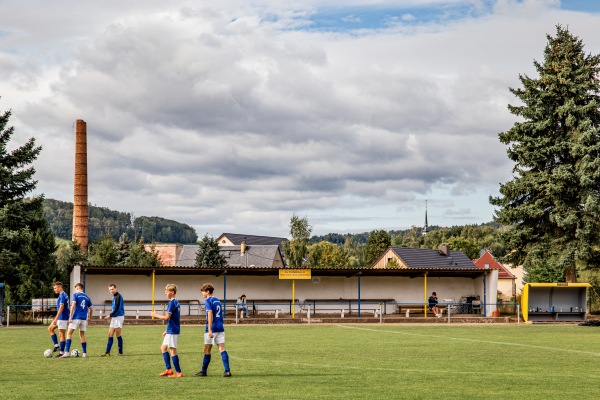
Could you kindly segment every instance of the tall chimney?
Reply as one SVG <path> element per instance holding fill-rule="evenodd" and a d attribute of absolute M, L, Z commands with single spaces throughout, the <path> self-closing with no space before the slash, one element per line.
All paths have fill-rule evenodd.
<path fill-rule="evenodd" d="M 87 252 L 88 246 L 88 196 L 87 173 L 87 137 L 86 122 L 80 119 L 76 121 L 76 137 L 75 160 L 74 185 L 74 196 L 73 225 L 72 240 L 78 242 L 81 246 L 82 251 Z"/>

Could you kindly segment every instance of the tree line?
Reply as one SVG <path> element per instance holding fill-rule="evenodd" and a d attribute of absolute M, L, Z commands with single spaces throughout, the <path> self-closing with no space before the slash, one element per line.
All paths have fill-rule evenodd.
<path fill-rule="evenodd" d="M 143 216 L 135 218 L 132 213 L 123 212 L 111 210 L 105 207 L 99 207 L 89 204 L 88 234 L 89 242 L 99 241 L 108 236 L 118 242 L 123 234 L 134 241 L 143 238 L 146 242 L 190 244 L 197 242 L 198 237 L 194 228 L 184 223 L 159 217 L 149 217 Z M 68 240 L 72 239 L 73 203 L 50 199 L 43 199 L 43 208 L 49 227 L 54 233 L 56 237 Z"/>

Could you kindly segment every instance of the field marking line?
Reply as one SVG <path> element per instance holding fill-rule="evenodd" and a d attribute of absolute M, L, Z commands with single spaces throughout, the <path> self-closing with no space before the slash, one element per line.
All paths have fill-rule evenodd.
<path fill-rule="evenodd" d="M 439 335 L 435 335 L 421 334 L 406 332 L 382 330 L 344 325 L 335 325 L 340 328 L 373 332 L 405 335 L 410 336 L 416 336 L 440 339 L 454 340 L 472 342 L 476 342 L 488 344 L 495 344 L 530 348 L 548 350 L 571 353 L 585 354 L 600 357 L 600 353 L 580 350 L 568 349 L 519 343 L 484 340 L 480 339 L 467 338 Z"/>

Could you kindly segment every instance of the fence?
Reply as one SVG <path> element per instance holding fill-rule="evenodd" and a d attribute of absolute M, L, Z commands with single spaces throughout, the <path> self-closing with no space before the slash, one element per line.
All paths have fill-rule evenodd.
<path fill-rule="evenodd" d="M 375 318 L 381 322 L 385 319 L 392 319 L 396 322 L 402 322 L 402 319 L 413 318 L 435 317 L 433 312 L 429 310 L 427 303 L 419 302 L 373 301 L 339 300 L 314 300 L 277 302 L 257 301 L 252 303 L 251 312 L 256 313 L 256 317 L 279 317 L 293 312 L 299 316 L 304 315 L 310 324 L 311 318 L 328 317 L 371 319 Z M 454 319 L 460 319 L 502 316 L 509 316 L 520 320 L 520 309 L 518 303 L 483 303 L 443 301 L 438 303 L 441 317 L 449 323 Z M 15 324 L 48 324 L 56 314 L 56 310 L 51 307 L 52 303 L 33 302 L 33 304 L 15 305 L 8 305 L 5 317 L 6 325 Z M 139 319 L 149 317 L 153 306 L 155 311 L 165 313 L 167 304 L 163 302 L 153 304 L 149 302 L 125 302 L 126 317 Z M 203 305 L 196 301 L 183 301 L 181 305 L 181 316 L 200 316 L 205 315 Z M 107 304 L 101 304 L 93 307 L 92 318 L 102 319 L 111 313 L 111 306 Z M 494 315 L 486 315 L 486 310 L 490 307 L 495 310 Z M 239 313 L 235 312 L 235 320 L 238 324 Z M 235 310 L 235 304 L 225 304 Z M 44 304 L 49 304 L 50 308 L 44 308 Z"/>

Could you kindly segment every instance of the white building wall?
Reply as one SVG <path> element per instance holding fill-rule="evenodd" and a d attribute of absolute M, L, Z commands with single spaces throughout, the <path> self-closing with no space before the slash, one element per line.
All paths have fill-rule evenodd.
<path fill-rule="evenodd" d="M 423 277 L 412 278 L 406 277 L 360 277 L 361 299 L 365 308 L 372 308 L 376 305 L 367 304 L 367 300 L 393 299 L 398 303 L 422 305 L 433 291 L 437 292 L 439 302 L 449 299 L 459 301 L 464 297 L 483 293 L 483 278 L 427 278 L 426 290 Z M 98 315 L 98 310 L 110 311 L 110 306 L 103 307 L 105 303 L 113 298 L 108 290 L 109 283 L 116 283 L 118 292 L 123 295 L 126 305 L 128 300 L 148 301 L 152 300 L 152 275 L 106 275 L 90 274 L 85 276 L 86 292 L 96 306 L 94 315 Z M 248 301 L 269 299 L 286 300 L 292 299 L 292 280 L 281 280 L 276 276 L 239 276 L 235 275 L 226 277 L 226 296 L 228 301 L 236 300 L 241 294 L 246 294 Z M 358 296 L 358 277 L 322 277 L 316 276 L 309 280 L 295 280 L 295 298 L 300 301 L 296 312 L 300 312 L 300 308 L 308 299 L 345 299 L 356 300 Z M 172 283 L 178 286 L 177 299 L 182 300 L 197 300 L 203 302 L 200 289 L 203 284 L 209 282 L 215 286 L 215 295 L 223 300 L 224 294 L 224 277 L 211 275 L 156 275 L 155 279 L 154 298 L 157 303 L 167 303 L 164 293 L 165 284 Z M 494 304 L 497 287 L 497 270 L 496 279 L 488 279 L 487 285 L 488 301 L 490 301 L 489 293 L 493 293 Z M 393 313 L 395 306 L 388 305 L 385 313 Z"/>

